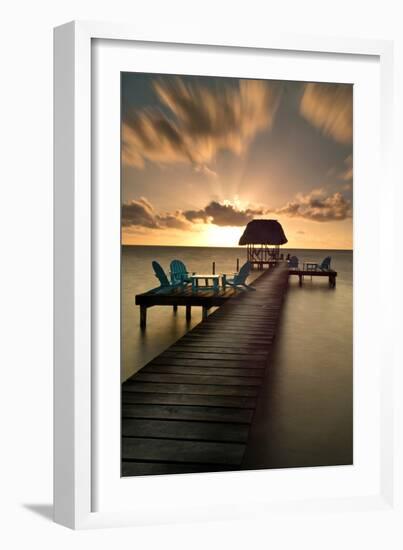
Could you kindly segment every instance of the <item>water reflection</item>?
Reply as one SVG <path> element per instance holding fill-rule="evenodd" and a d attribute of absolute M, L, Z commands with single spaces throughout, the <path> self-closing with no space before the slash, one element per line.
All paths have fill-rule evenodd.
<path fill-rule="evenodd" d="M 340 279 L 334 292 L 323 282 L 306 280 L 302 289 L 295 283 L 291 283 L 285 301 L 275 345 L 270 360 L 251 432 L 244 464 L 245 468 L 270 468 L 352 464 L 353 434 L 352 414 L 353 410 L 352 327 L 352 289 L 350 281 Z"/>

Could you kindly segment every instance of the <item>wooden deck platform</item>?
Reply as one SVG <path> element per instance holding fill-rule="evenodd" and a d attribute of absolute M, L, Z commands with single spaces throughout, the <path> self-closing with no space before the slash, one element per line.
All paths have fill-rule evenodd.
<path fill-rule="evenodd" d="M 288 278 L 288 268 L 283 264 L 262 274 L 254 283 L 257 292 L 227 290 L 222 292 L 202 291 L 191 298 L 190 305 L 201 305 L 205 308 L 218 305 L 222 306 L 160 355 L 154 359 L 122 385 L 122 476 L 231 470 L 241 468 L 249 431 L 275 333 Z M 175 305 L 170 295 L 154 295 L 152 299 L 148 292 L 148 298 L 156 301 L 151 305 Z M 189 305 L 189 296 L 181 303 L 182 296 L 178 292 L 176 305 Z M 140 306 L 144 295 L 135 298 Z"/>
<path fill-rule="evenodd" d="M 311 270 L 289 269 L 289 276 L 298 276 L 299 280 L 299 285 L 302 286 L 303 282 L 305 276 L 310 278 L 315 277 L 328 277 L 330 287 L 335 289 L 336 284 L 337 272 L 332 270 L 327 271 Z"/>
<path fill-rule="evenodd" d="M 161 291 L 159 287 L 135 296 L 135 304 L 140 306 L 140 326 L 145 329 L 147 320 L 147 308 L 155 306 L 172 306 L 175 310 L 179 306 L 186 306 L 186 319 L 190 320 L 192 306 L 203 307 L 203 319 L 207 318 L 209 309 L 223 305 L 231 298 L 232 298 L 245 291 L 228 286 L 224 289 L 221 287 L 217 290 L 200 287 L 196 290 L 192 289 L 191 285 Z"/>

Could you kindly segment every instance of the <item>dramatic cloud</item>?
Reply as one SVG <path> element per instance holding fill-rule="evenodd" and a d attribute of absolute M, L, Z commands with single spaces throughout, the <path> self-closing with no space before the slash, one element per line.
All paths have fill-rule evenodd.
<path fill-rule="evenodd" d="M 210 223 L 220 226 L 244 226 L 256 216 L 260 216 L 264 214 L 265 210 L 258 208 L 248 208 L 244 210 L 238 208 L 230 203 L 220 203 L 216 201 L 212 201 L 204 208 L 200 210 L 195 210 L 185 211 L 183 214 L 188 221 Z"/>
<path fill-rule="evenodd" d="M 137 200 L 134 200 L 129 203 L 124 203 L 122 206 L 122 225 L 125 226 L 136 225 L 150 228 L 154 228 L 158 227 L 156 216 L 152 205 L 143 197 Z"/>
<path fill-rule="evenodd" d="M 177 211 L 174 213 L 167 213 L 161 214 L 157 213 L 152 205 L 145 197 L 141 198 L 122 205 L 122 225 L 126 227 L 135 226 L 151 229 L 173 228 L 180 229 L 190 229 L 193 224 L 201 223 L 208 224 L 214 224 L 220 226 L 244 226 L 256 216 L 264 215 L 265 210 L 260 208 L 248 208 L 243 210 L 228 202 L 222 203 L 215 201 L 210 202 L 205 208 L 197 210 Z"/>
<path fill-rule="evenodd" d="M 339 84 L 318 84 L 310 83 L 305 85 L 304 91 L 300 105 L 300 114 L 314 126 L 321 130 L 323 134 L 332 138 L 336 141 L 343 144 L 348 144 L 352 143 L 353 129 L 353 94 L 351 85 Z"/>
<path fill-rule="evenodd" d="M 322 189 L 317 189 L 306 195 L 298 194 L 295 199 L 276 211 L 278 214 L 320 222 L 339 221 L 352 217 L 352 209 L 351 202 L 347 200 L 339 191 L 327 197 Z"/>
<path fill-rule="evenodd" d="M 137 226 L 152 229 L 170 228 L 181 229 L 185 229 L 189 228 L 190 224 L 179 211 L 174 213 L 157 214 L 154 208 L 146 198 L 142 197 L 141 198 L 122 205 L 122 226 L 126 227 L 133 226 Z"/>
<path fill-rule="evenodd" d="M 321 222 L 344 220 L 352 216 L 352 210 L 351 203 L 339 192 L 326 196 L 323 189 L 317 189 L 306 195 L 298 194 L 295 199 L 281 208 L 275 210 L 261 207 L 252 207 L 242 208 L 228 201 L 221 203 L 213 200 L 202 209 L 171 212 L 158 213 L 150 202 L 144 197 L 122 204 L 122 226 L 152 229 L 177 229 L 190 231 L 197 224 L 211 224 L 222 227 L 243 227 L 253 219 L 269 215 L 273 213 L 290 217 L 301 218 Z M 297 233 L 304 234 L 303 230 Z"/>
<path fill-rule="evenodd" d="M 279 100 L 279 88 L 274 84 L 258 80 L 240 80 L 237 86 L 227 84 L 212 88 L 186 82 L 178 77 L 170 79 L 155 81 L 154 89 L 165 110 L 154 107 L 131 112 L 123 123 L 122 132 L 122 155 L 124 164 L 143 167 L 145 159 L 159 163 L 191 163 L 199 170 L 214 177 L 214 172 L 206 165 L 213 160 L 220 150 L 228 150 L 238 155 L 243 153 L 258 132 L 271 127 Z"/>

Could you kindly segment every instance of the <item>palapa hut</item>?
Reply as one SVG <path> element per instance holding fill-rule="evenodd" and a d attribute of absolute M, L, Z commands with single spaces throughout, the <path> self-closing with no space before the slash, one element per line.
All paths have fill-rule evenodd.
<path fill-rule="evenodd" d="M 257 219 L 248 223 L 239 241 L 239 245 L 247 245 L 247 259 L 252 264 L 252 268 L 262 269 L 266 266 L 268 267 L 279 259 L 280 255 L 280 245 L 287 243 L 287 239 L 281 225 L 277 220 L 265 219 Z"/>

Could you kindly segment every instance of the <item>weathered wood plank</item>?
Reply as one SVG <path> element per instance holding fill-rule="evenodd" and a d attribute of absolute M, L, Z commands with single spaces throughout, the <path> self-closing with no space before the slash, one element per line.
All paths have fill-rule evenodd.
<path fill-rule="evenodd" d="M 267 349 L 275 338 L 268 339 L 263 342 L 250 339 L 239 339 L 233 336 L 221 335 L 197 335 L 183 341 L 177 346 L 189 348 L 185 351 L 191 351 L 190 347 L 197 347 L 210 349 L 213 354 L 217 347 L 219 353 L 221 348 L 233 350 L 230 353 L 236 354 L 240 352 L 244 354 L 247 353 L 250 355 L 267 355 Z"/>
<path fill-rule="evenodd" d="M 190 344 L 186 343 L 186 344 L 175 346 L 170 347 L 170 353 L 182 354 L 185 356 L 189 354 L 189 352 L 194 353 L 217 353 L 224 354 L 237 355 L 240 357 L 246 356 L 247 357 L 252 357 L 265 358 L 267 354 L 267 350 L 257 349 L 252 349 L 248 350 L 244 348 L 236 348 L 230 347 L 223 345 L 219 347 L 215 346 L 209 346 L 207 343 L 204 347 L 202 343 L 202 345 L 198 345 Z"/>
<path fill-rule="evenodd" d="M 192 341 L 193 342 L 185 341 L 173 346 L 169 349 L 179 354 L 188 352 L 209 353 L 224 353 L 252 356 L 265 357 L 268 351 L 252 347 L 228 347 L 232 344 L 223 342 L 220 344 L 216 342 L 211 343 L 207 343 Z"/>
<path fill-rule="evenodd" d="M 264 309 L 260 308 L 260 313 L 256 310 L 256 314 L 252 311 L 239 307 L 237 311 L 232 312 L 232 308 L 225 309 L 225 311 L 221 308 L 212 314 L 207 321 L 207 323 L 212 321 L 213 317 L 221 322 L 236 323 L 243 325 L 250 321 L 264 328 L 267 326 L 275 326 L 275 322 L 270 314 L 271 309 Z"/>
<path fill-rule="evenodd" d="M 226 422 L 250 424 L 254 412 L 250 409 L 240 409 L 220 407 L 211 407 L 179 405 L 180 406 L 168 405 L 138 404 L 134 405 L 130 404 L 122 404 L 122 418 L 142 418 L 168 420 L 188 420 L 210 422 Z"/>
<path fill-rule="evenodd" d="M 223 311 L 223 307 L 217 310 L 207 319 L 207 323 L 213 323 L 213 319 L 218 321 L 221 323 L 227 322 L 229 323 L 236 322 L 247 326 L 249 320 L 265 326 L 268 324 L 273 324 L 272 317 L 272 308 L 277 305 L 271 299 L 269 308 L 261 307 L 257 308 L 256 306 L 252 307 L 242 307 L 242 304 L 233 307 L 231 305 Z M 265 300 L 269 296 L 265 295 Z"/>
<path fill-rule="evenodd" d="M 204 365 L 199 367 L 185 366 L 159 365 L 148 365 L 142 369 L 142 372 L 151 373 L 184 374 L 191 375 L 189 374 L 204 375 L 236 376 L 255 377 L 264 377 L 264 368 L 259 368 L 248 367 L 240 368 L 233 368 L 230 366 L 225 368 L 213 367 L 209 367 Z"/>
<path fill-rule="evenodd" d="M 150 404 L 171 405 L 182 405 L 205 406 L 219 407 L 244 408 L 254 409 L 257 401 L 255 397 L 241 397 L 231 396 L 213 395 L 175 394 L 130 392 L 122 391 L 122 403 L 127 404 L 141 404 L 146 403 Z"/>
<path fill-rule="evenodd" d="M 185 340 L 179 345 L 189 348 L 194 347 L 198 348 L 209 349 L 213 352 L 215 352 L 216 348 L 220 349 L 222 348 L 235 350 L 229 353 L 236 353 L 238 349 L 249 351 L 253 353 L 253 355 L 260 355 L 264 356 L 267 355 L 267 347 L 269 347 L 273 340 L 264 343 L 264 344 L 245 341 L 245 343 L 238 341 L 234 342 L 234 338 L 230 339 L 220 339 L 216 338 L 202 339 L 193 339 Z"/>
<path fill-rule="evenodd" d="M 148 372 L 143 370 L 138 373 L 136 378 L 138 381 L 145 382 L 167 383 L 188 384 L 203 384 L 225 386 L 261 386 L 261 377 L 226 376 L 214 375 L 210 375 L 206 373 L 202 375 L 190 374 L 184 374 L 162 373 Z"/>
<path fill-rule="evenodd" d="M 207 331 L 203 329 L 198 332 L 194 334 L 201 338 L 200 339 L 208 339 L 210 338 L 218 340 L 226 340 L 233 343 L 235 339 L 238 344 L 243 344 L 246 348 L 246 346 L 251 347 L 257 346 L 266 347 L 271 344 L 271 343 L 274 338 L 274 333 L 268 333 L 265 335 L 258 336 L 245 334 L 241 336 L 235 332 L 222 331 L 218 329 L 215 331 Z"/>
<path fill-rule="evenodd" d="M 182 356 L 173 356 L 160 356 L 151 361 L 148 365 L 165 365 L 198 366 L 229 368 L 241 368 L 253 366 L 255 368 L 264 368 L 266 365 L 266 360 L 262 360 L 259 358 L 247 358 L 235 361 L 225 362 L 218 360 L 207 359 L 203 357 L 196 359 L 185 358 Z"/>
<path fill-rule="evenodd" d="M 268 333 L 261 336 L 244 334 L 245 335 L 238 336 L 236 332 L 230 332 L 218 330 L 214 331 L 207 331 L 203 330 L 194 334 L 200 338 L 200 341 L 207 341 L 211 338 L 213 340 L 227 341 L 230 345 L 235 343 L 236 340 L 237 345 L 243 345 L 247 352 L 247 348 L 266 348 L 272 343 L 275 335 L 274 333 Z"/>
<path fill-rule="evenodd" d="M 185 439 L 203 441 L 222 441 L 240 443 L 245 443 L 248 436 L 249 427 L 245 424 L 226 424 L 215 422 L 194 422 L 167 420 L 151 420 L 124 418 L 122 422 L 122 435 L 125 437 L 129 436 L 174 439 Z"/>
<path fill-rule="evenodd" d="M 138 382 L 133 381 L 125 385 L 125 391 L 145 392 L 168 393 L 193 394 L 206 395 L 225 395 L 232 396 L 253 397 L 258 395 L 258 388 L 251 386 L 222 386 L 208 385 L 186 384 L 156 383 Z"/>
<path fill-rule="evenodd" d="M 275 335 L 267 335 L 263 338 L 254 338 L 246 336 L 239 337 L 235 337 L 231 334 L 223 333 L 211 333 L 198 332 L 188 337 L 184 337 L 182 341 L 176 343 L 171 347 L 184 347 L 197 346 L 206 348 L 207 347 L 221 347 L 225 346 L 229 349 L 234 349 L 232 353 L 236 353 L 240 350 L 252 353 L 262 353 L 262 349 L 258 349 L 260 345 L 267 346 L 273 339 Z"/>
<path fill-rule="evenodd" d="M 231 467 L 226 467 L 223 465 L 211 465 L 190 463 L 184 464 L 158 462 L 122 461 L 121 474 L 123 477 L 134 476 L 157 475 L 194 473 L 220 471 L 227 470 Z"/>
<path fill-rule="evenodd" d="M 239 325 L 244 328 L 250 328 L 256 325 L 258 329 L 266 330 L 268 328 L 275 328 L 273 316 L 274 311 L 270 307 L 270 310 L 263 310 L 260 315 L 254 316 L 253 311 L 259 309 L 254 305 L 249 305 L 247 308 L 240 306 L 236 308 L 231 306 L 225 314 L 218 310 L 216 313 L 212 314 L 204 324 L 204 326 L 212 326 L 217 323 L 223 324 L 225 326 L 231 327 L 234 325 Z M 230 312 L 233 308 L 233 313 Z"/>
<path fill-rule="evenodd" d="M 122 437 L 122 459 L 173 461 L 185 463 L 190 462 L 213 464 L 240 465 L 242 461 L 245 448 L 244 444 L 203 442 L 161 439 L 152 439 L 130 438 Z"/>
<path fill-rule="evenodd" d="M 234 327 L 230 326 L 225 323 L 220 323 L 218 322 L 213 325 L 205 323 L 200 325 L 194 329 L 194 334 L 203 333 L 221 333 L 236 334 L 240 337 L 253 337 L 257 338 L 265 337 L 273 332 L 273 327 L 267 327 L 267 329 L 263 328 L 259 330 L 255 330 L 254 327 L 248 327 L 244 326 L 243 328 Z"/>
<path fill-rule="evenodd" d="M 206 359 L 211 359 L 223 361 L 228 361 L 239 360 L 240 356 L 239 354 L 234 354 L 216 353 L 210 352 L 212 353 L 208 353 L 194 352 L 191 351 L 187 352 L 182 352 L 181 355 L 182 358 L 203 360 Z M 171 358 L 175 358 L 179 355 L 177 353 L 170 351 L 166 351 L 160 356 L 162 357 Z M 241 356 L 245 358 L 245 355 Z"/>
<path fill-rule="evenodd" d="M 220 332 L 233 334 L 234 331 L 241 337 L 246 337 L 250 338 L 252 335 L 256 338 L 260 338 L 262 336 L 266 337 L 267 335 L 271 335 L 275 333 L 276 327 L 272 325 L 262 326 L 255 331 L 245 329 L 245 326 L 242 326 L 242 323 L 237 324 L 233 324 L 229 330 L 225 325 L 225 323 L 221 323 L 218 319 L 216 326 L 203 327 L 199 327 L 196 329 L 194 329 L 194 333 L 188 333 L 191 334 L 203 334 L 204 332 L 209 333 Z"/>
<path fill-rule="evenodd" d="M 201 324 L 197 325 L 194 329 L 185 336 L 200 335 L 211 332 L 212 333 L 220 331 L 221 332 L 229 333 L 233 332 L 233 329 L 227 329 L 226 325 L 226 321 L 222 322 L 221 320 L 217 320 L 216 326 L 209 325 L 208 327 Z M 245 335 L 242 327 L 235 327 L 237 332 L 240 337 L 253 336 L 255 332 L 246 330 Z M 273 327 L 265 327 L 261 331 L 257 331 L 256 336 L 260 337 L 259 332 L 264 332 L 264 336 L 268 333 L 273 330 Z"/>

